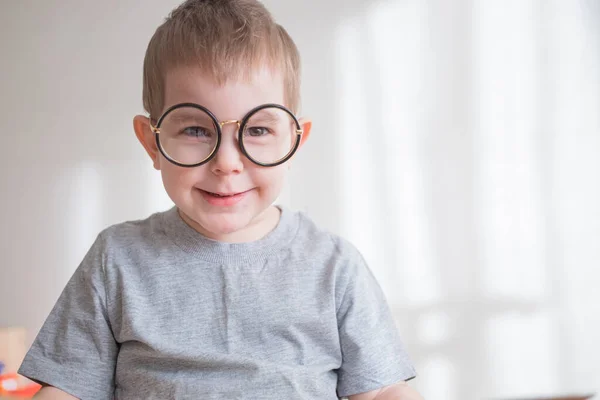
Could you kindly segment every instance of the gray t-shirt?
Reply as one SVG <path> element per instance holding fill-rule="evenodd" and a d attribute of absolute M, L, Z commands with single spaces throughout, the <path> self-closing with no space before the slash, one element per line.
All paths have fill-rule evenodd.
<path fill-rule="evenodd" d="M 283 208 L 279 225 L 263 239 L 250 243 L 236 244 L 217 242 L 204 237 L 187 225 L 174 208 L 141 221 L 123 223 L 109 228 L 101 233 L 65 288 L 18 371 L 23 375 L 58 388 L 84 400 L 105 399 L 259 399 L 263 400 L 334 399 L 372 390 L 415 377 L 415 371 L 400 341 L 392 316 L 379 286 L 358 251 L 347 241 L 321 230 L 304 214 Z"/>

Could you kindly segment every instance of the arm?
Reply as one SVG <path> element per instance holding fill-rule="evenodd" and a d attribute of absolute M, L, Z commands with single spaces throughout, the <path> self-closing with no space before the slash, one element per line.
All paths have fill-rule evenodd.
<path fill-rule="evenodd" d="M 35 395 L 34 400 L 78 400 L 77 398 L 70 395 L 56 388 L 49 386 L 45 386 Z"/>
<path fill-rule="evenodd" d="M 104 238 L 100 235 L 68 282 L 25 357 L 18 371 L 19 374 L 44 385 L 37 399 L 74 399 L 61 394 L 62 390 L 76 398 L 106 400 L 112 400 L 115 388 L 114 381 L 116 361 L 119 348 L 114 336 L 109 318 L 108 301 L 104 268 L 105 250 Z"/>
<path fill-rule="evenodd" d="M 423 398 L 417 391 L 413 389 L 405 382 L 402 382 L 397 384 L 389 386 L 373 391 L 365 393 L 349 396 L 349 400 L 423 400 Z"/>
<path fill-rule="evenodd" d="M 336 291 L 338 308 L 337 315 L 342 362 L 338 372 L 338 383 L 337 388 L 339 397 L 348 397 L 354 400 L 422 400 L 420 396 L 404 382 L 416 377 L 416 372 L 400 338 L 396 324 L 383 292 L 377 281 L 358 251 L 350 246 L 341 242 L 339 250 L 341 257 L 345 256 L 346 260 L 339 274 L 339 287 Z"/>

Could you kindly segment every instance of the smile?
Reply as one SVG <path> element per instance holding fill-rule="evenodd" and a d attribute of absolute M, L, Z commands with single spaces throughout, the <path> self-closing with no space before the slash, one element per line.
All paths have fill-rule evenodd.
<path fill-rule="evenodd" d="M 240 202 L 250 193 L 252 189 L 247 191 L 236 193 L 213 192 L 205 191 L 207 190 L 198 189 L 204 199 L 210 204 L 214 206 L 225 207 L 232 206 Z"/>
<path fill-rule="evenodd" d="M 230 194 L 223 194 L 210 192 L 206 192 L 214 196 L 221 197 L 230 197 L 235 195 L 238 193 Z"/>

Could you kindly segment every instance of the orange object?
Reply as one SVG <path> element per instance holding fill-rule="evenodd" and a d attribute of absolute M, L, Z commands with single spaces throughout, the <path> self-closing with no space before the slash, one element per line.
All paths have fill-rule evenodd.
<path fill-rule="evenodd" d="M 8 374 L 0 375 L 0 396 L 9 396 L 15 398 L 28 399 L 32 398 L 41 389 L 41 385 L 30 381 L 23 377 L 22 377 L 15 373 L 10 373 Z"/>

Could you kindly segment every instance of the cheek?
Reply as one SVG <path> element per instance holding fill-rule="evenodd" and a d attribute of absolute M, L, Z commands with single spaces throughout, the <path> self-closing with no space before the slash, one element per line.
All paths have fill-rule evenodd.
<path fill-rule="evenodd" d="M 196 168 L 187 168 L 179 167 L 172 164 L 161 166 L 161 172 L 164 185 L 166 190 L 171 193 L 176 192 L 187 191 L 192 188 L 197 181 L 196 176 L 198 172 Z"/>
<path fill-rule="evenodd" d="M 254 174 L 253 179 L 255 184 L 260 188 L 262 192 L 267 193 L 273 193 L 277 196 L 281 190 L 286 180 L 288 168 L 284 164 L 276 167 L 267 168 L 259 170 Z"/>

